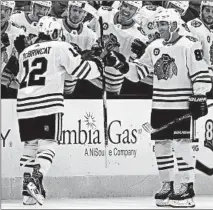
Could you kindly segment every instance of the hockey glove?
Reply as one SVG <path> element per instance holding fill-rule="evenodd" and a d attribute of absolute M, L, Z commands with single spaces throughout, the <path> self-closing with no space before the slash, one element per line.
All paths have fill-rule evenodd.
<path fill-rule="evenodd" d="M 131 51 L 138 56 L 136 57 L 139 58 L 144 54 L 144 53 L 147 46 L 139 39 L 135 39 L 132 44 L 131 47 Z"/>
<path fill-rule="evenodd" d="M 19 54 L 25 49 L 26 45 L 25 46 L 26 41 L 25 38 L 27 38 L 23 35 L 21 35 L 17 37 L 14 41 L 14 45 Z"/>
<path fill-rule="evenodd" d="M 204 95 L 192 95 L 189 99 L 189 109 L 191 112 L 193 120 L 196 120 L 203 116 L 207 115 L 208 113 L 207 101 L 207 97 Z"/>
<path fill-rule="evenodd" d="M 101 57 L 94 55 L 94 51 L 92 50 L 84 50 L 83 52 L 82 50 L 81 56 L 82 60 L 88 61 L 92 61 L 96 63 L 97 66 L 100 71 L 101 72 L 102 72 L 104 67 L 105 67 L 104 63 Z"/>
<path fill-rule="evenodd" d="M 122 54 L 115 51 L 111 51 L 113 52 L 109 52 L 103 59 L 105 66 L 111 67 L 115 67 L 114 68 L 119 70 L 122 74 L 126 74 L 129 70 L 129 65 L 126 61 L 126 59 Z"/>
<path fill-rule="evenodd" d="M 1 49 L 8 47 L 10 44 L 9 38 L 7 33 L 2 33 L 1 36 Z"/>

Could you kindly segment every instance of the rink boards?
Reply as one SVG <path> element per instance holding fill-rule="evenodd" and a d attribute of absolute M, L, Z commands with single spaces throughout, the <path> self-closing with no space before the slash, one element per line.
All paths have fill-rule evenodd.
<path fill-rule="evenodd" d="M 150 122 L 151 104 L 151 100 L 108 100 L 107 104 L 108 108 L 108 145 L 105 149 L 103 110 L 101 100 L 66 100 L 65 102 L 62 139 L 59 144 L 52 167 L 45 182 L 47 186 L 51 186 L 49 194 L 53 197 L 58 196 L 63 197 L 80 197 L 128 196 L 151 195 L 159 186 L 157 167 L 155 162 L 153 142 L 150 141 L 150 136 L 141 129 L 141 125 L 146 122 Z M 19 168 L 19 161 L 22 152 L 23 146 L 20 142 L 16 113 L 16 100 L 2 100 L 1 136 L 2 158 L 2 169 L 3 197 L 8 198 L 18 198 L 20 193 L 20 183 L 21 172 Z M 200 119 L 196 124 L 196 138 L 192 144 L 195 156 L 197 156 L 210 167 L 213 167 L 213 108 L 210 108 L 208 115 Z M 213 189 L 211 188 L 213 181 L 199 172 L 196 177 L 198 194 L 213 194 Z"/>

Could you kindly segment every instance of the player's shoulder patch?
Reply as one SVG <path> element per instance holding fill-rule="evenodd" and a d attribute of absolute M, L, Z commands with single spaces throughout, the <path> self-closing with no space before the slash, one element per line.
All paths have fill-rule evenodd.
<path fill-rule="evenodd" d="M 17 24 L 18 23 L 11 22 L 12 26 L 13 26 L 20 29 L 23 27 Z"/>
<path fill-rule="evenodd" d="M 23 12 L 19 10 L 18 10 L 17 10 L 12 13 L 14 14 L 19 14 Z"/>
<path fill-rule="evenodd" d="M 101 9 L 107 11 L 112 11 L 114 9 L 112 7 L 108 6 L 102 6 Z"/>
<path fill-rule="evenodd" d="M 202 24 L 202 22 L 196 19 L 191 21 L 191 26 L 192 26 L 196 28 L 200 27 Z"/>
<path fill-rule="evenodd" d="M 149 5 L 145 6 L 146 9 L 150 11 L 156 11 L 157 10 L 157 6 L 155 5 Z"/>
<path fill-rule="evenodd" d="M 191 41 L 193 42 L 197 42 L 199 40 L 197 38 L 190 36 L 187 35 L 186 38 Z"/>

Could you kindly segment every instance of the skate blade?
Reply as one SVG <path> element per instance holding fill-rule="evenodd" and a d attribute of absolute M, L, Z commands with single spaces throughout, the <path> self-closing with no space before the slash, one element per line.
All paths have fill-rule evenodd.
<path fill-rule="evenodd" d="M 195 203 L 194 203 L 193 199 L 187 199 L 183 200 L 171 200 L 169 201 L 170 207 L 177 208 L 193 208 L 195 207 Z"/>
<path fill-rule="evenodd" d="M 43 205 L 44 199 L 44 198 L 40 193 L 34 183 L 30 182 L 27 186 L 29 192 L 32 197 L 36 200 L 39 205 Z"/>
<path fill-rule="evenodd" d="M 160 199 L 156 199 L 156 206 L 161 207 L 169 207 L 170 206 L 169 203 L 169 198 L 168 198 L 164 200 Z"/>
<path fill-rule="evenodd" d="M 24 196 L 23 199 L 23 205 L 36 205 L 37 203 L 35 199 L 33 197 L 29 196 Z"/>

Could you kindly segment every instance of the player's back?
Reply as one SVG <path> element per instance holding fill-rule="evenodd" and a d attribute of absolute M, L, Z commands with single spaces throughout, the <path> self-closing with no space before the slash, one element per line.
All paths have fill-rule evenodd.
<path fill-rule="evenodd" d="M 67 43 L 55 41 L 48 42 L 37 43 L 27 48 L 20 54 L 19 63 L 20 67 L 19 68 L 20 70 L 17 78 L 21 84 L 18 92 L 17 107 L 19 118 L 26 118 L 39 116 L 62 112 L 63 102 L 63 93 L 65 73 L 66 73 L 65 68 L 61 64 L 61 56 L 63 56 L 61 49 L 67 45 Z"/>

